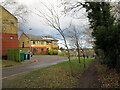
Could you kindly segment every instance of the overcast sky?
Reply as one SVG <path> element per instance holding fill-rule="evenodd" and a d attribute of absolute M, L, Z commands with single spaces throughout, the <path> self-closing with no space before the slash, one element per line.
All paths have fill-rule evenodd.
<path fill-rule="evenodd" d="M 21 24 L 20 25 L 21 28 L 22 26 L 22 30 L 26 33 L 32 34 L 35 35 L 49 35 L 53 36 L 58 39 L 59 39 L 59 43 L 61 43 L 64 41 L 60 40 L 61 36 L 59 35 L 58 31 L 52 28 L 45 24 L 45 21 L 43 19 L 33 13 L 39 13 L 36 10 L 36 9 L 44 12 L 46 11 L 45 9 L 40 2 L 44 3 L 44 4 L 48 6 L 46 7 L 50 7 L 50 5 L 54 6 L 57 12 L 60 13 L 61 9 L 62 9 L 64 8 L 60 7 L 60 2 L 61 0 L 14 0 L 16 1 L 20 4 L 25 5 L 29 11 L 28 15 L 27 15 L 24 17 L 27 21 L 28 22 L 21 25 Z M 86 17 L 87 15 L 85 11 L 85 9 L 82 9 L 78 12 L 80 13 L 77 13 L 79 17 L 79 19 L 76 19 L 71 17 L 72 15 L 71 16 L 69 15 L 66 16 L 61 18 L 60 21 L 62 27 L 60 28 L 64 28 L 63 29 L 68 27 L 69 26 L 71 21 L 72 21 L 72 23 L 76 26 L 78 30 L 82 31 L 86 30 L 85 29 L 84 25 L 85 26 L 87 27 L 89 23 L 88 18 Z M 85 42 L 87 41 L 83 40 L 84 45 L 83 46 L 91 47 L 91 45 Z M 10 13 L 12 10 L 13 9 L 14 9 L 14 7 L 11 9 L 9 9 Z M 19 23 L 22 23 L 21 22 L 19 19 Z M 76 0 L 71 0 L 72 2 Z M 82 0 L 77 0 L 80 1 L 84 1 Z M 114 1 L 118 1 L 116 0 L 111 0 Z M 4 0 L 0 0 L 0 2 L 2 1 Z M 64 45 L 59 45 L 62 46 Z M 62 0 L 63 1 L 65 0 Z"/>
<path fill-rule="evenodd" d="M 53 5 L 58 12 L 58 14 L 60 10 L 61 12 L 62 7 L 57 7 L 60 5 L 59 1 L 61 0 L 17 0 L 16 1 L 20 3 L 18 4 L 23 4 L 23 5 L 27 6 L 28 10 L 30 10 L 29 14 L 26 16 L 25 17 L 26 21 L 27 19 L 27 23 L 24 23 L 26 24 L 19 26 L 22 27 L 23 31 L 26 33 L 32 34 L 35 35 L 50 35 L 55 37 L 59 39 L 61 37 L 58 32 L 58 31 L 52 28 L 45 24 L 44 20 L 42 19 L 38 16 L 33 13 L 35 12 L 36 14 L 36 10 L 34 9 L 37 9 L 41 11 L 42 10 L 44 11 L 45 9 L 41 4 L 40 2 L 42 2 L 48 6 L 49 7 L 51 3 Z M 87 18 L 86 17 L 85 9 L 81 9 L 78 14 L 80 18 L 81 19 L 77 19 L 73 18 L 69 15 L 66 16 L 61 18 L 60 22 L 62 27 L 63 28 L 64 28 L 68 27 L 72 19 L 72 23 L 77 26 L 77 29 L 82 30 L 84 30 L 84 26 L 83 28 L 84 25 L 88 25 L 88 23 L 89 23 Z M 63 40 L 59 40 L 59 43 L 63 42 L 61 41 Z M 84 39 L 83 42 L 85 43 Z M 19 23 L 21 22 L 20 20 Z M 62 46 L 64 45 L 59 45 Z M 87 46 L 89 46 L 88 44 Z M 32 30 L 29 30 L 30 29 Z"/>
<path fill-rule="evenodd" d="M 60 39 L 61 36 L 59 35 L 58 31 L 52 28 L 45 24 L 44 20 L 43 20 L 38 16 L 33 13 L 35 12 L 36 14 L 36 10 L 34 9 L 37 9 L 41 11 L 41 10 L 45 10 L 45 9 L 41 4 L 40 2 L 42 2 L 48 6 L 49 8 L 51 4 L 57 9 L 57 10 L 59 14 L 59 10 L 60 12 L 62 8 L 58 7 L 60 5 L 59 0 L 28 0 L 30 1 L 26 0 L 16 0 L 20 3 L 26 5 L 29 10 L 31 11 L 27 17 L 24 17 L 27 19 L 27 23 L 21 26 L 24 28 L 24 32 L 27 33 L 33 34 L 36 35 L 50 35 L 55 37 L 56 38 Z M 70 16 L 69 15 L 64 17 L 60 20 L 62 28 L 64 28 L 68 27 L 72 19 L 72 23 L 78 27 L 79 26 L 78 30 L 79 29 L 82 30 L 80 29 L 84 30 L 83 25 L 87 25 L 88 24 L 88 20 L 85 15 L 85 9 L 81 9 L 79 13 L 79 15 L 80 19 L 75 19 Z M 59 40 L 59 43 L 62 43 L 62 40 Z M 33 30 L 28 30 L 31 28 Z M 59 45 L 62 46 L 64 45 Z M 84 40 L 83 42 L 85 42 Z"/>

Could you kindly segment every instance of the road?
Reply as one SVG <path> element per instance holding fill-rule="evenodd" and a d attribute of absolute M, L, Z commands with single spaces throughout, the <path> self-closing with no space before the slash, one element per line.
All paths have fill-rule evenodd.
<path fill-rule="evenodd" d="M 56 56 L 42 55 L 40 56 L 34 56 L 30 59 L 32 60 L 36 60 L 36 62 L 35 63 L 27 64 L 16 66 L 9 67 L 5 68 L 2 69 L 2 78 L 6 78 L 14 75 L 18 75 L 18 74 L 26 72 L 32 70 L 40 68 L 45 67 L 56 64 L 61 62 L 69 60 L 67 58 L 67 57 Z"/>

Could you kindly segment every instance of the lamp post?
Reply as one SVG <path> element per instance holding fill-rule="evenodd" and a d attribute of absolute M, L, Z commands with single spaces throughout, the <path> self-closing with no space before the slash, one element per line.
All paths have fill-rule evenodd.
<path fill-rule="evenodd" d="M 30 62 L 31 60 L 32 53 L 31 46 L 31 36 L 29 37 L 30 41 L 30 45 L 29 43 L 30 47 Z M 32 29 L 33 28 L 28 29 L 31 31 Z"/>

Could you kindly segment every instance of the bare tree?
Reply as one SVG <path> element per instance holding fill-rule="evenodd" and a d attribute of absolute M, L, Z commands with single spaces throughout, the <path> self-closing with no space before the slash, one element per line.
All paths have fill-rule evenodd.
<path fill-rule="evenodd" d="M 41 2 L 40 1 L 41 6 L 42 4 L 44 8 L 43 12 L 41 8 L 41 10 L 36 9 L 36 12 L 32 12 L 37 15 L 44 20 L 45 23 L 52 28 L 58 31 L 62 37 L 64 41 L 66 49 L 67 49 L 68 56 L 69 62 L 70 60 L 70 54 L 67 42 L 64 31 L 68 29 L 69 28 L 65 28 L 63 29 L 61 25 L 61 22 L 60 22 L 63 17 L 64 17 L 63 12 L 62 14 L 59 10 L 58 12 L 58 8 L 57 11 L 55 8 L 57 7 L 55 7 L 51 4 L 49 2 L 49 6 L 48 7 L 45 3 Z"/>
<path fill-rule="evenodd" d="M 92 35 L 93 30 L 88 27 L 89 28 L 84 28 L 84 30 L 82 32 L 84 35 L 86 43 L 91 44 L 89 45 L 94 46 L 94 42 L 95 40 L 93 36 Z"/>
<path fill-rule="evenodd" d="M 71 45 L 69 45 L 73 47 L 77 50 L 77 54 L 79 62 L 80 64 L 80 47 L 79 42 L 80 44 L 79 39 L 80 41 L 80 35 L 81 35 L 79 30 L 77 30 L 75 25 L 71 25 L 71 26 L 68 32 L 69 32 L 68 35 L 67 35 L 70 40 Z"/>
<path fill-rule="evenodd" d="M 71 48 L 75 48 L 77 51 L 78 59 L 80 64 L 80 56 L 83 56 L 84 60 L 83 58 L 84 62 L 84 69 L 86 67 L 85 62 L 85 54 L 86 54 L 84 49 L 89 47 L 87 46 L 93 44 L 94 44 L 93 41 L 94 40 L 92 36 L 91 35 L 92 31 L 84 28 L 84 30 L 77 29 L 75 25 L 71 25 L 71 26 L 67 33 L 67 37 L 68 37 Z"/>

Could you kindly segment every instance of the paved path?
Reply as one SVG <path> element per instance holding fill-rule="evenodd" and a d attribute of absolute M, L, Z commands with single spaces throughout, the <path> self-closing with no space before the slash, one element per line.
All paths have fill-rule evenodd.
<path fill-rule="evenodd" d="M 29 64 L 17 66 L 10 67 L 4 68 L 2 70 L 2 78 L 5 78 L 15 75 L 25 72 L 39 68 L 45 67 L 56 64 L 61 62 L 69 60 L 67 58 L 67 57 L 56 56 L 42 55 L 40 56 L 34 56 L 30 59 L 32 60 L 36 60 L 37 62 Z"/>

